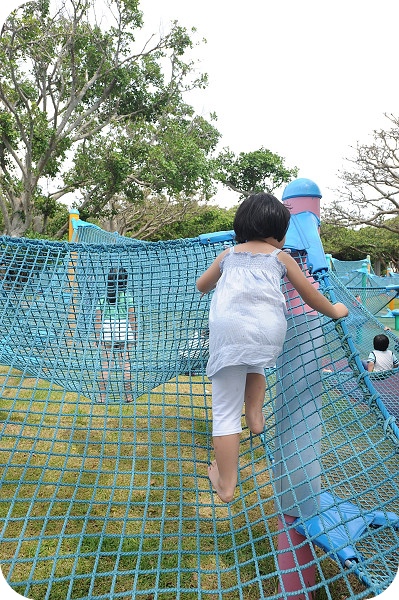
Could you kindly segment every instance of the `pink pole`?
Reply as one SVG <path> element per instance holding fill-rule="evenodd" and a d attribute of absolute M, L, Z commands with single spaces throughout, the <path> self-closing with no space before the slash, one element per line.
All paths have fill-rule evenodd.
<path fill-rule="evenodd" d="M 316 573 L 316 566 L 314 562 L 314 555 L 309 544 L 304 543 L 306 538 L 297 532 L 293 528 L 288 530 L 289 525 L 295 520 L 295 517 L 285 515 L 283 516 L 285 524 L 279 519 L 278 547 L 278 563 L 280 575 L 279 582 L 279 593 L 285 593 L 285 597 L 300 600 L 312 600 L 312 593 L 305 590 L 315 585 Z"/>
<path fill-rule="evenodd" d="M 306 538 L 292 528 L 288 529 L 289 525 L 293 523 L 296 517 L 284 514 L 283 520 L 279 520 L 278 547 L 278 564 L 280 573 L 279 584 L 279 593 L 285 593 L 285 597 L 300 600 L 312 600 L 312 594 L 305 591 L 315 585 L 316 575 L 316 566 L 314 562 L 315 557 L 310 545 L 306 542 Z M 317 185 L 309 179 L 298 179 L 288 184 L 283 193 L 283 201 L 293 215 L 305 211 L 313 212 L 319 219 L 320 215 L 320 202 L 321 194 Z M 304 307 L 292 305 L 294 314 L 303 313 Z"/>

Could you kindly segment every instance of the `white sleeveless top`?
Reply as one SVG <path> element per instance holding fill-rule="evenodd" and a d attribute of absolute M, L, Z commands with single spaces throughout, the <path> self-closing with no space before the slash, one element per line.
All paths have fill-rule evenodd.
<path fill-rule="evenodd" d="M 222 260 L 220 264 L 221 275 L 212 298 L 209 316 L 209 359 L 207 367 L 207 376 L 211 378 L 215 373 L 226 366 L 247 365 L 267 368 L 274 367 L 278 356 L 281 352 L 287 330 L 285 298 L 280 288 L 281 280 L 286 273 L 286 266 L 278 260 L 277 255 L 281 250 L 277 249 L 270 254 L 243 252 L 235 252 L 233 246 L 230 251 Z"/>

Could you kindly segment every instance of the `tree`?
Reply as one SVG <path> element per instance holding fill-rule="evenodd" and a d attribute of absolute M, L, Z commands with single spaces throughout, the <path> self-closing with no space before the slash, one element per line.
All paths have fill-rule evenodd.
<path fill-rule="evenodd" d="M 161 229 L 150 238 L 154 241 L 161 240 L 167 240 L 181 238 L 190 238 L 197 237 L 202 234 L 220 231 L 228 231 L 232 230 L 234 217 L 237 207 L 233 207 L 228 209 L 216 206 L 207 205 L 205 206 L 199 206 L 197 212 L 185 218 L 175 222 Z"/>
<path fill-rule="evenodd" d="M 101 215 L 101 225 L 117 230 L 122 234 L 129 233 L 135 237 L 148 237 L 164 224 L 177 221 L 196 209 L 199 201 L 207 201 L 213 192 L 212 162 L 207 158 L 216 144 L 219 134 L 204 118 L 193 115 L 187 118 L 188 106 L 184 115 L 160 115 L 156 124 L 137 121 L 128 125 L 125 132 L 119 132 L 115 139 L 110 135 L 107 140 L 92 140 L 76 153 L 74 168 L 66 174 L 65 181 L 82 179 L 83 199 L 79 207 L 80 217 L 85 220 L 91 220 L 94 215 Z"/>
<path fill-rule="evenodd" d="M 97 221 L 99 226 L 106 231 L 116 231 L 120 234 L 138 239 L 158 240 L 158 232 L 168 231 L 171 226 L 195 214 L 200 210 L 200 206 L 195 198 L 190 198 L 181 194 L 172 199 L 164 195 L 156 194 L 148 190 L 145 194 L 143 199 L 130 203 L 115 199 L 111 202 L 109 214 L 107 218 L 102 217 Z"/>
<path fill-rule="evenodd" d="M 211 192 L 211 178 L 208 172 L 208 155 L 218 142 L 219 132 L 204 120 L 195 117 L 193 109 L 182 100 L 186 89 L 206 87 L 206 76 L 194 77 L 193 63 L 184 61 L 185 52 L 194 46 L 187 30 L 174 23 L 168 34 L 139 46 L 136 39 L 144 22 L 136 0 L 110 0 L 103 5 L 109 8 L 106 18 L 96 21 L 95 0 L 57 0 L 52 7 L 49 0 L 34 0 L 14 11 L 5 24 L 0 39 L 0 208 L 6 234 L 20 236 L 32 229 L 44 232 L 47 223 L 57 211 L 57 202 L 73 195 L 76 207 L 85 215 L 98 215 L 104 210 L 111 211 L 116 201 L 138 202 L 149 189 L 166 196 L 183 193 L 207 198 Z M 182 177 L 181 162 L 188 154 L 191 158 L 190 168 Z M 60 237 L 64 232 L 66 225 L 57 232 Z"/>
<path fill-rule="evenodd" d="M 373 143 L 367 144 L 357 144 L 354 158 L 347 161 L 352 167 L 339 174 L 344 186 L 337 191 L 338 197 L 330 206 L 323 211 L 323 220 L 341 226 L 348 226 L 367 225 L 394 233 L 399 233 L 399 220 L 393 218 L 399 215 L 399 120 L 392 115 L 386 115 L 391 125 L 390 129 L 373 131 Z"/>
<path fill-rule="evenodd" d="M 397 234 L 385 229 L 368 226 L 362 227 L 358 229 L 345 228 L 326 223 L 322 221 L 321 226 L 321 238 L 325 252 L 340 260 L 359 260 L 370 254 L 372 264 L 380 263 L 383 272 L 389 266 L 393 266 L 397 271 L 399 268 L 399 247 Z M 397 218 L 395 223 L 389 223 L 392 229 L 399 226 L 399 219 Z"/>
<path fill-rule="evenodd" d="M 237 156 L 227 148 L 220 153 L 215 162 L 216 179 L 232 190 L 239 193 L 240 197 L 242 198 L 254 193 L 265 191 L 272 193 L 284 183 L 288 183 L 297 176 L 298 171 L 297 167 L 289 169 L 284 164 L 284 159 L 278 155 L 262 147 L 255 151 L 247 153 L 242 152 Z"/>

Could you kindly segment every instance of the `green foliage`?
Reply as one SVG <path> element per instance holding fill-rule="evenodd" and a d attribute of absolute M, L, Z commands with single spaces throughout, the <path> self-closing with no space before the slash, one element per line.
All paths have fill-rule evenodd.
<path fill-rule="evenodd" d="M 219 138 L 219 133 L 211 124 L 201 117 L 193 116 L 191 107 L 180 103 L 179 114 L 168 113 L 159 118 L 155 124 L 142 119 L 106 137 L 102 133 L 79 145 L 75 155 L 74 165 L 66 174 L 64 179 L 69 188 L 81 188 L 85 201 L 78 206 L 83 218 L 90 217 L 99 210 L 104 218 L 108 215 L 111 199 L 118 198 L 118 201 L 141 202 L 147 189 L 156 194 L 165 194 L 173 198 L 183 193 L 188 198 L 197 194 L 203 198 L 209 198 L 213 191 L 213 183 L 211 165 L 209 157 Z"/>
<path fill-rule="evenodd" d="M 283 184 L 287 183 L 297 176 L 298 169 L 295 167 L 290 169 L 285 166 L 283 158 L 262 147 L 258 150 L 247 153 L 241 153 L 237 156 L 227 149 L 220 153 L 216 161 L 216 176 L 219 181 L 228 187 L 240 193 L 242 198 L 249 195 L 249 194 L 264 191 L 272 193 Z"/>
<path fill-rule="evenodd" d="M 237 207 L 226 209 L 216 206 L 201 206 L 196 215 L 186 218 L 166 227 L 150 238 L 153 241 L 174 239 L 183 238 L 193 238 L 205 233 L 220 231 L 229 231 L 232 229 L 235 212 Z"/>
<path fill-rule="evenodd" d="M 359 260 L 363 258 L 367 255 L 370 255 L 372 264 L 378 261 L 382 264 L 383 268 L 387 267 L 390 263 L 399 264 L 399 244 L 397 234 L 391 232 L 384 229 L 380 229 L 370 226 L 361 228 L 356 230 L 337 226 L 321 222 L 321 238 L 325 252 L 340 260 Z M 392 226 L 399 226 L 399 219 L 397 218 L 392 220 Z"/>
<path fill-rule="evenodd" d="M 37 212 L 45 217 L 50 217 L 54 216 L 57 211 L 59 205 L 55 199 L 49 196 L 41 195 L 38 194 L 35 198 L 35 207 Z"/>
<path fill-rule="evenodd" d="M 2 141 L 2 143 L 8 142 L 11 146 L 15 144 L 18 139 L 18 135 L 13 118 L 11 114 L 4 110 L 0 110 L 0 138 Z"/>
<path fill-rule="evenodd" d="M 195 194 L 199 189 L 207 199 L 214 191 L 212 173 L 208 157 L 214 149 L 219 138 L 219 132 L 202 117 L 196 116 L 192 118 L 189 113 L 175 117 L 171 116 L 161 119 L 158 127 L 151 132 L 154 143 L 147 147 L 147 155 L 140 174 L 141 178 L 150 183 L 150 187 L 158 192 L 177 194 L 183 192 L 188 196 Z"/>
<path fill-rule="evenodd" d="M 366 253 L 361 249 L 357 249 L 357 240 L 356 231 L 346 228 L 340 227 L 323 222 L 321 222 L 320 232 L 321 238 L 325 252 L 340 260 L 356 260 L 364 257 Z M 345 258 L 341 258 L 341 256 L 345 256 Z"/>
<path fill-rule="evenodd" d="M 5 23 L 0 41 L 0 162 L 4 166 L 0 192 L 8 201 L 1 206 L 7 234 L 21 235 L 35 227 L 35 216 L 41 214 L 48 224 L 50 196 L 58 201 L 65 194 L 74 192 L 79 206 L 87 214 L 107 211 L 110 201 L 120 198 L 133 202 L 141 200 L 144 188 L 173 195 L 182 192 L 208 197 L 212 190 L 210 154 L 216 146 L 219 134 L 213 126 L 200 117 L 183 100 L 184 90 L 204 87 L 207 76 L 196 74 L 193 63 L 185 59 L 186 51 L 194 48 L 193 33 L 175 23 L 167 34 L 147 44 L 142 52 L 135 47 L 135 38 L 144 21 L 137 0 L 111 0 L 100 8 L 108 15 L 96 20 L 100 13 L 94 0 L 82 2 L 59 0 L 55 4 L 39 0 L 20 6 Z M 42 189 L 51 190 L 43 201 Z"/>
<path fill-rule="evenodd" d="M 169 32 L 156 39 L 152 39 L 138 49 L 136 39 L 143 25 L 143 17 L 138 0 L 108 0 L 99 7 L 95 0 L 76 2 L 72 0 L 36 0 L 23 5 L 13 12 L 5 24 L 0 39 L 0 163 L 3 169 L 0 187 L 2 220 L 6 234 L 20 236 L 36 232 L 49 235 L 63 210 L 57 208 L 64 195 L 73 194 L 82 219 L 106 220 L 121 210 L 126 218 L 123 224 L 125 233 L 134 229 L 133 221 L 136 216 L 140 219 L 138 230 L 147 236 L 155 232 L 154 222 L 160 223 L 154 205 L 159 197 L 168 214 L 167 227 L 175 220 L 177 224 L 167 237 L 191 235 L 181 221 L 197 218 L 198 203 L 208 200 L 215 192 L 215 183 L 220 182 L 244 196 L 253 191 L 265 190 L 272 191 L 296 176 L 298 170 L 285 167 L 283 158 L 263 148 L 236 156 L 227 149 L 215 157 L 220 134 L 214 125 L 215 114 L 207 120 L 197 114 L 184 98 L 187 91 L 206 88 L 207 74 L 198 73 L 197 65 L 190 59 L 197 44 L 195 28 L 188 30 L 174 21 Z M 224 228 L 222 224 L 207 222 L 203 215 L 197 226 L 204 230 Z M 65 222 L 54 235 L 63 236 L 67 227 Z M 152 209 L 145 215 L 145 207 Z"/>
<path fill-rule="evenodd" d="M 68 228 L 66 228 L 63 235 L 59 237 L 58 233 L 64 226 L 64 225 L 69 223 L 69 210 L 65 204 L 54 202 L 48 198 L 43 197 L 40 200 L 36 199 L 37 209 L 40 215 L 41 213 L 46 220 L 45 231 L 37 231 L 32 228 L 29 229 L 25 232 L 24 237 L 35 239 L 45 239 L 52 240 L 61 239 L 68 242 Z"/>

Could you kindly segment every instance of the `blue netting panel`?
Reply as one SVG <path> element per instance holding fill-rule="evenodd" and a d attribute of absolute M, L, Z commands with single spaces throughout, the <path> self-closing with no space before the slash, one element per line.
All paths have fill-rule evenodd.
<path fill-rule="evenodd" d="M 363 269 L 364 265 L 367 265 L 370 274 L 374 273 L 372 266 L 368 257 L 361 260 L 349 261 L 342 261 L 331 256 L 332 269 L 336 276 L 340 278 L 344 278 L 346 277 L 351 278 L 355 272 Z"/>
<path fill-rule="evenodd" d="M 294 595 L 284 590 L 286 573 L 279 565 L 279 531 L 295 528 L 306 535 L 300 545 L 310 544 L 317 582 L 307 592 L 317 598 L 371 598 L 387 588 L 396 574 L 399 561 L 398 429 L 367 374 L 359 368 L 359 359 L 346 322 L 336 323 L 311 313 L 291 314 L 285 347 L 276 369 L 267 372 L 264 435 L 253 436 L 244 426 L 240 450 L 239 483 L 234 502 L 224 506 L 213 493 L 206 472 L 212 456 L 211 421 L 211 386 L 204 373 L 207 356 L 206 330 L 210 296 L 201 299 L 195 288 L 195 280 L 224 246 L 223 242 L 201 245 L 197 239 L 158 243 L 127 241 L 86 226 L 92 242 L 68 244 L 0 238 L 3 272 L 0 300 L 1 472 L 1 559 L 3 572 L 15 591 L 34 600 L 167 599 L 291 599 L 308 588 L 305 579 Z M 109 269 L 123 266 L 129 273 L 128 288 L 133 297 L 138 336 L 131 350 L 110 356 L 105 378 L 104 359 L 96 342 L 94 323 L 97 304 L 104 295 Z M 335 286 L 321 273 L 320 288 L 334 296 Z M 298 516 L 293 525 L 278 524 L 283 513 Z M 100 386 L 106 382 L 106 401 L 101 404 Z M 320 531 L 308 519 L 313 515 L 319 519 Z M 133 403 L 125 403 L 127 391 L 135 396 Z"/>
<path fill-rule="evenodd" d="M 367 288 L 356 286 L 345 286 L 366 309 L 374 315 L 378 315 L 379 317 L 387 313 L 389 304 L 398 296 L 398 292 L 395 290 L 390 290 L 384 287 L 367 287 Z"/>
<path fill-rule="evenodd" d="M 333 273 L 329 273 L 329 280 L 334 290 L 335 296 L 339 301 L 347 305 L 350 309 L 350 313 L 345 321 L 353 343 L 363 363 L 367 360 L 369 354 L 373 349 L 373 339 L 375 335 L 383 333 L 389 338 L 389 347 L 399 358 L 399 340 L 396 334 L 390 330 L 386 330 L 380 315 L 378 319 L 367 309 L 367 300 L 364 304 L 359 297 L 358 301 L 350 288 L 346 288 L 342 281 L 336 277 Z M 385 406 L 392 415 L 399 419 L 399 369 L 394 369 L 391 371 L 386 371 L 382 373 L 371 373 L 370 378 L 373 384 Z"/>
<path fill-rule="evenodd" d="M 363 261 L 340 261 L 337 259 L 331 258 L 333 267 L 332 272 L 333 276 L 339 279 L 362 304 L 369 311 L 375 315 L 381 312 L 394 299 L 399 296 L 399 275 L 395 274 L 388 276 L 376 276 L 370 264 L 369 266 L 370 272 L 367 267 L 370 262 L 366 259 Z M 389 289 L 390 285 L 393 288 L 398 285 L 398 289 Z"/>

